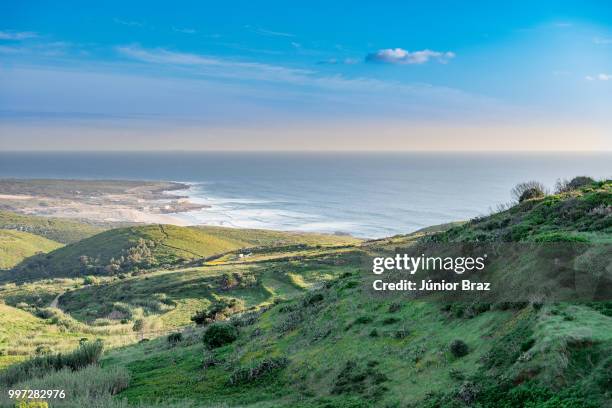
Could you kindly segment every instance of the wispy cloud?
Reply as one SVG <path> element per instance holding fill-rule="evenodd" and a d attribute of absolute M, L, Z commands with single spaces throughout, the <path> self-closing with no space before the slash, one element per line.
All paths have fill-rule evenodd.
<path fill-rule="evenodd" d="M 137 21 L 125 20 L 117 18 L 114 18 L 113 20 L 116 24 L 134 27 L 143 27 L 144 25 L 144 23 Z"/>
<path fill-rule="evenodd" d="M 609 74 L 601 73 L 597 75 L 589 75 L 585 77 L 586 80 L 593 81 L 597 80 L 602 81 L 612 81 L 612 74 Z"/>
<path fill-rule="evenodd" d="M 188 28 L 182 28 L 172 27 L 173 31 L 186 34 L 194 34 L 198 32 L 194 29 Z"/>
<path fill-rule="evenodd" d="M 313 70 L 286 67 L 255 62 L 239 61 L 213 56 L 171 51 L 161 48 L 148 49 L 135 45 L 116 47 L 117 52 L 130 59 L 151 64 L 157 64 L 172 68 L 181 68 L 198 77 L 205 77 L 224 80 L 248 81 L 253 84 L 260 82 L 281 83 L 294 87 L 300 87 L 300 92 L 310 93 L 317 89 L 325 91 L 324 94 L 331 98 L 344 98 L 343 103 L 353 104 L 355 92 L 361 95 L 372 95 L 376 98 L 386 95 L 386 103 L 392 104 L 392 100 L 400 100 L 403 104 L 407 99 L 413 101 L 425 100 L 429 101 L 436 100 L 445 105 L 465 104 L 494 105 L 491 99 L 467 93 L 456 89 L 420 83 L 414 84 L 405 84 L 394 81 L 363 77 L 349 77 L 339 74 L 331 75 Z M 349 64 L 355 61 L 346 58 L 342 63 Z"/>
<path fill-rule="evenodd" d="M 261 35 L 268 36 L 290 37 L 295 37 L 295 35 L 291 33 L 276 31 L 274 31 L 259 27 L 255 26 L 247 25 L 243 27 L 247 29 L 250 31 Z"/>
<path fill-rule="evenodd" d="M 397 48 L 393 49 L 382 49 L 369 54 L 365 58 L 366 62 L 373 62 L 395 64 L 424 64 L 431 60 L 435 60 L 440 63 L 446 63 L 451 59 L 455 57 L 455 53 L 451 52 L 444 52 L 434 51 L 427 49 L 419 51 L 410 52 L 401 48 Z"/>
<path fill-rule="evenodd" d="M 35 55 L 49 57 L 66 56 L 73 47 L 73 44 L 61 41 L 57 41 L 55 42 L 49 42 L 25 45 L 4 46 L 0 46 L 0 54 L 11 54 L 15 55 L 19 54 L 24 55 Z M 84 50 L 80 52 L 83 54 Z"/>
<path fill-rule="evenodd" d="M 198 73 L 220 77 L 230 77 L 242 79 L 254 79 L 274 81 L 297 82 L 301 81 L 313 71 L 254 62 L 237 61 L 211 56 L 171 51 L 162 48 L 146 49 L 139 46 L 131 45 L 129 46 L 121 46 L 116 48 L 119 53 L 129 58 L 150 63 L 198 68 Z"/>
<path fill-rule="evenodd" d="M 22 32 L 7 30 L 9 31 L 0 31 L 0 40 L 14 40 L 18 41 L 28 39 L 35 38 L 39 36 L 36 32 L 26 31 L 22 31 Z"/>

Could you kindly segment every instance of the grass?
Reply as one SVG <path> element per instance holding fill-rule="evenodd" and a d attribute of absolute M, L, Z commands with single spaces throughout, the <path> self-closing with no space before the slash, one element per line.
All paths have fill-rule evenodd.
<path fill-rule="evenodd" d="M 62 244 L 37 235 L 21 231 L 11 230 L 4 230 L 0 229 L 0 269 L 10 269 L 25 259 L 38 253 L 47 253 L 62 246 Z"/>
<path fill-rule="evenodd" d="M 126 248 L 117 243 L 146 237 L 160 243 L 154 248 L 155 257 L 174 268 L 101 277 L 95 284 L 84 285 L 82 279 L 38 281 L 19 285 L 4 285 L 0 298 L 34 302 L 35 292 L 46 300 L 62 290 L 59 305 L 66 313 L 39 319 L 21 310 L 5 309 L 17 322 L 6 321 L 8 330 L 27 337 L 30 327 L 93 331 L 96 322 L 128 328 L 134 319 L 149 318 L 160 319 L 165 331 L 135 345 L 134 333 L 125 347 L 111 347 L 101 360 L 101 371 L 129 373 L 129 385 L 115 396 L 105 393 L 96 401 L 88 400 L 86 406 L 154 406 L 164 400 L 163 406 L 202 406 L 301 407 L 436 407 L 497 406 L 505 408 L 536 407 L 604 406 L 611 401 L 612 323 L 608 306 L 592 303 L 515 304 L 505 307 L 438 303 L 435 299 L 375 298 L 363 289 L 367 277 L 358 273 L 363 266 L 363 256 L 423 243 L 486 242 L 610 242 L 611 182 L 598 182 L 574 191 L 526 201 L 504 211 L 464 223 L 423 230 L 413 234 L 359 243 L 333 237 L 323 243 L 282 241 L 282 233 L 201 228 L 159 238 L 160 226 L 114 231 L 107 242 L 98 238 L 87 245 L 115 253 Z M 235 326 L 238 338 L 209 347 L 203 342 L 208 327 L 192 326 L 189 318 L 197 311 L 234 299 L 232 312 L 243 313 L 222 324 Z M 527 254 L 503 265 L 505 280 L 519 288 L 538 264 L 537 256 Z M 588 271 L 604 257 L 601 245 L 575 259 L 580 271 Z M 221 242 L 233 248 L 221 253 L 214 244 L 201 248 L 199 242 Z M 180 340 L 170 342 L 164 333 L 181 331 Z M 297 235 L 287 239 L 312 239 Z M 130 322 L 121 326 L 120 318 Z"/>
<path fill-rule="evenodd" d="M 30 378 L 11 386 L 11 389 L 20 390 L 63 390 L 66 397 L 63 399 L 59 398 L 45 401 L 51 401 L 50 407 L 85 407 L 98 406 L 103 407 L 114 406 L 115 402 L 111 398 L 129 385 L 129 372 L 121 368 L 115 368 L 103 369 L 97 365 L 93 364 L 79 370 L 77 375 L 69 368 L 62 369 L 37 378 Z M 10 400 L 5 392 L 0 397 L 0 406 L 7 407 L 13 407 L 16 400 Z"/>
<path fill-rule="evenodd" d="M 92 236 L 109 228 L 109 226 L 104 226 L 60 218 L 49 218 L 40 216 L 26 215 L 0 210 L 0 229 L 15 230 L 32 233 L 60 243 L 66 244 L 76 242 L 88 237 Z"/>
<path fill-rule="evenodd" d="M 60 300 L 60 307 L 78 320 L 90 323 L 96 319 L 115 316 L 119 319 L 132 317 L 138 315 L 160 315 L 166 328 L 183 326 L 190 323 L 190 318 L 197 311 L 206 307 L 219 298 L 237 298 L 244 308 L 255 308 L 271 303 L 277 298 L 290 298 L 300 294 L 314 285 L 334 277 L 348 270 L 348 266 L 334 267 L 326 264 L 325 258 L 299 262 L 295 261 L 285 263 L 269 262 L 205 266 L 154 272 L 144 275 L 137 275 L 123 279 L 115 278 L 96 285 L 77 288 L 65 293 Z M 225 286 L 223 278 L 231 275 L 241 277 L 242 281 L 230 287 Z M 296 276 L 300 277 L 300 285 L 295 284 Z M 291 272 L 286 272 L 289 265 Z"/>
<path fill-rule="evenodd" d="M 33 279 L 44 277 L 70 277 L 90 275 L 113 275 L 156 268 L 167 268 L 210 257 L 243 248 L 265 245 L 273 245 L 285 246 L 289 244 L 303 246 L 316 241 L 319 246 L 342 245 L 360 242 L 353 238 L 328 235 L 284 233 L 261 230 L 246 230 L 243 235 L 238 231 L 230 228 L 208 227 L 183 227 L 168 225 L 149 225 L 144 226 L 113 229 L 56 250 L 46 255 L 32 258 L 18 268 L 19 277 Z"/>

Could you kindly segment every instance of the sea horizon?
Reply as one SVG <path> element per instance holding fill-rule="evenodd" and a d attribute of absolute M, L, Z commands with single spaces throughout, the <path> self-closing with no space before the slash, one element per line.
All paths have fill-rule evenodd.
<path fill-rule="evenodd" d="M 602 178 L 611 177 L 610 164 L 612 153 L 602 152 L 585 153 L 535 152 L 525 153 L 407 152 L 347 152 L 342 155 L 304 152 L 11 152 L 0 152 L 0 178 L 97 179 L 119 180 L 172 181 L 189 184 L 190 188 L 182 192 L 193 202 L 207 206 L 201 210 L 171 214 L 189 224 L 346 234 L 366 238 L 375 238 L 408 233 L 432 225 L 465 220 L 490 213 L 499 205 L 510 202 L 510 189 L 521 181 L 538 180 L 552 190 L 556 180 L 581 175 Z"/>

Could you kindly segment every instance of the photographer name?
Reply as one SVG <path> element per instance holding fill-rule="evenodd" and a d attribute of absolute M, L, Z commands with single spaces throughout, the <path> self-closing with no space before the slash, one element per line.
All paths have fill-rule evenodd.
<path fill-rule="evenodd" d="M 373 288 L 377 291 L 423 291 L 428 292 L 451 291 L 490 291 L 491 284 L 488 282 L 475 282 L 465 279 L 458 282 L 448 282 L 444 280 L 439 281 L 427 280 L 416 281 L 406 280 L 401 280 L 394 282 L 385 282 L 381 279 L 373 281 Z"/>

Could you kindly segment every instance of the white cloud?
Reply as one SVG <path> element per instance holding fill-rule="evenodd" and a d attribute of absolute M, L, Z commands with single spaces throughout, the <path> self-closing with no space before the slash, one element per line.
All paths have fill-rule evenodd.
<path fill-rule="evenodd" d="M 38 36 L 38 34 L 34 32 L 24 31 L 26 32 L 6 31 L 0 31 L 0 40 L 22 40 L 39 37 Z"/>
<path fill-rule="evenodd" d="M 366 55 L 366 61 L 371 62 L 377 62 L 395 64 L 421 64 L 426 63 L 431 60 L 435 60 L 441 63 L 446 63 L 456 55 L 452 52 L 440 52 L 427 49 L 419 51 L 410 52 L 401 48 L 396 48 L 394 49 L 382 49 L 370 54 Z"/>
<path fill-rule="evenodd" d="M 602 81 L 612 81 L 612 74 L 609 74 L 601 73 L 597 75 L 587 75 L 585 78 L 586 80 L 591 81 L 599 80 Z"/>
<path fill-rule="evenodd" d="M 198 76 L 227 79 L 254 81 L 280 82 L 292 85 L 303 86 L 310 86 L 334 91 L 347 90 L 370 93 L 391 91 L 395 94 L 426 95 L 442 95 L 449 98 L 471 98 L 471 96 L 460 91 L 448 88 L 432 86 L 427 84 L 403 84 L 395 82 L 363 77 L 354 77 L 350 78 L 343 75 L 323 75 L 319 72 L 312 70 L 293 68 L 254 62 L 248 62 L 232 60 L 219 57 L 170 51 L 162 48 L 148 49 L 135 45 L 116 47 L 116 49 L 121 55 L 137 61 L 191 70 L 191 73 Z M 352 64 L 353 60 L 332 60 L 324 63 L 338 63 Z"/>

